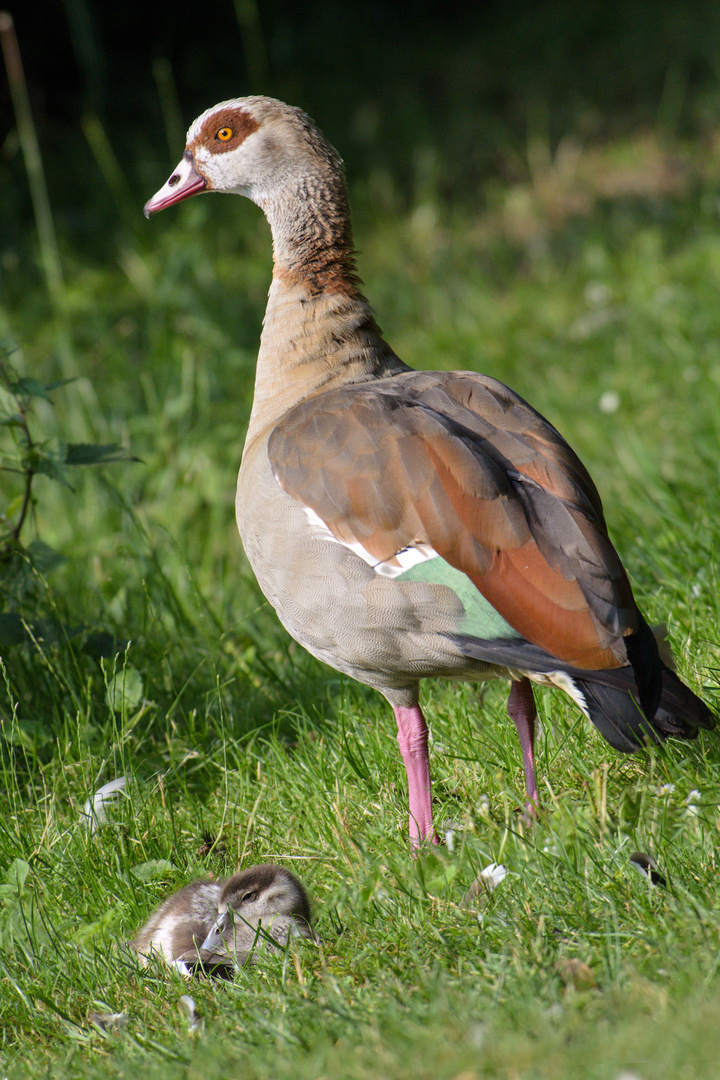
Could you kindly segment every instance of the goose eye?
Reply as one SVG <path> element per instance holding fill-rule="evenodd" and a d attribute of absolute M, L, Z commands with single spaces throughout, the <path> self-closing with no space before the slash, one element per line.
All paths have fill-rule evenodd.
<path fill-rule="evenodd" d="M 219 140 L 225 142 L 229 141 L 233 136 L 234 133 L 232 128 L 225 126 L 218 130 L 215 137 Z"/>
<path fill-rule="evenodd" d="M 253 902 L 257 897 L 257 891 L 250 891 L 243 896 L 242 903 L 248 903 Z"/>

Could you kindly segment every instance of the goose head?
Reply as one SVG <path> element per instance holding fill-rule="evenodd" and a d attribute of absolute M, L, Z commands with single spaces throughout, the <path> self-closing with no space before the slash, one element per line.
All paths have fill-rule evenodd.
<path fill-rule="evenodd" d="M 237 952 L 239 942 L 243 948 L 251 947 L 260 929 L 270 933 L 276 941 L 284 941 L 291 936 L 314 937 L 310 925 L 310 907 L 306 891 L 300 881 L 285 868 L 271 864 L 262 864 L 232 876 L 225 884 L 218 902 L 218 916 L 215 924 L 203 943 L 201 949 L 216 952 L 222 948 Z"/>
<path fill-rule="evenodd" d="M 276 271 L 287 278 L 309 281 L 316 292 L 329 286 L 352 294 L 356 281 L 352 235 L 343 164 L 339 156 L 305 112 L 266 96 L 233 99 L 212 107 L 195 120 L 188 131 L 186 148 L 179 164 L 163 187 L 144 205 L 146 217 L 203 191 L 242 194 L 261 207 L 271 227 Z"/>
<path fill-rule="evenodd" d="M 291 201 L 293 189 L 300 184 L 310 189 L 327 186 L 334 178 L 335 195 L 344 196 L 344 180 L 342 162 L 334 149 L 329 145 L 310 118 L 299 109 L 268 97 L 247 97 L 225 101 L 207 110 L 196 119 L 188 130 L 186 148 L 178 165 L 166 183 L 144 206 L 146 217 L 200 192 L 209 191 L 236 193 L 246 196 L 266 210 L 271 212 L 280 192 L 282 202 Z"/>

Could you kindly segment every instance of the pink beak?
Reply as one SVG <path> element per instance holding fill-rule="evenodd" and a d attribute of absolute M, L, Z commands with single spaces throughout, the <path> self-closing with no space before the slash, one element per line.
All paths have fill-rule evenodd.
<path fill-rule="evenodd" d="M 178 166 L 164 186 L 144 205 L 144 215 L 149 218 L 151 214 L 163 209 L 168 206 L 174 204 L 206 189 L 208 185 L 206 179 L 199 174 L 195 167 L 193 156 L 190 150 L 186 150 Z"/>

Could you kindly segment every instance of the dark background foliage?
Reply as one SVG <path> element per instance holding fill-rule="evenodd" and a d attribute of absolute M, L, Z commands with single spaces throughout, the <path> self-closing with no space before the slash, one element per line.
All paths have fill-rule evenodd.
<path fill-rule="evenodd" d="M 438 184 L 449 197 L 470 196 L 487 172 L 512 169 L 513 146 L 522 144 L 529 130 L 540 130 L 552 141 L 569 129 L 591 137 L 625 132 L 649 123 L 672 131 L 698 129 L 713 118 L 720 49 L 720 7 L 711 0 L 591 0 L 577 5 L 558 0 L 499 0 L 455 7 L 429 0 L 355 3 L 311 2 L 235 0 L 192 5 L 90 0 L 29 0 L 13 11 L 55 206 L 91 235 L 103 205 L 91 196 L 98 177 L 80 128 L 83 116 L 98 115 L 132 185 L 144 181 L 143 162 L 168 164 L 167 115 L 163 117 L 159 84 L 176 104 L 177 136 L 195 115 L 218 100 L 260 91 L 304 106 L 340 147 L 354 174 L 384 164 L 410 188 L 413 156 L 425 145 L 438 149 Z M 7 85 L 0 87 L 0 200 L 15 207 L 0 220 L 0 244 L 15 241 L 29 219 L 29 203 L 15 140 Z"/>

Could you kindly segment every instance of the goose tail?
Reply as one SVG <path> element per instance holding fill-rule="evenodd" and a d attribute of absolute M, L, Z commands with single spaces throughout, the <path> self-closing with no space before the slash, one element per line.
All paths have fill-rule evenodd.
<path fill-rule="evenodd" d="M 700 729 L 711 730 L 715 727 L 715 717 L 705 703 L 684 684 L 673 671 L 663 665 L 661 671 L 661 688 L 658 706 L 651 719 L 643 712 L 636 699 L 634 680 L 627 668 L 588 673 L 573 672 L 574 695 L 588 717 L 609 744 L 618 750 L 627 753 L 638 750 L 647 739 L 655 743 L 663 742 L 668 738 L 694 739 Z"/>

